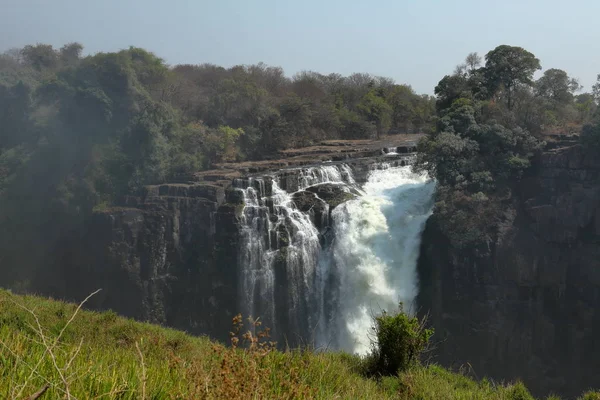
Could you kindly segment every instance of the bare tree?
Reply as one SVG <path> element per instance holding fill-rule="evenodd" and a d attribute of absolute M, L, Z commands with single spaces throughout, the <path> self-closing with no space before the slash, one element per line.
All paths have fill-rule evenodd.
<path fill-rule="evenodd" d="M 470 71 L 475 69 L 479 67 L 480 66 L 482 62 L 482 58 L 479 56 L 477 52 L 473 52 L 468 54 L 465 60 L 465 63 L 467 67 L 468 67 Z"/>

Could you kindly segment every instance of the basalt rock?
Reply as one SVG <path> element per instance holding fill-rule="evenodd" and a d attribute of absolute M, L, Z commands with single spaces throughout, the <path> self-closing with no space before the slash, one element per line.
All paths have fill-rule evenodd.
<path fill-rule="evenodd" d="M 304 213 L 308 213 L 313 223 L 318 230 L 324 229 L 328 222 L 328 204 L 314 193 L 309 191 L 300 191 L 292 194 L 292 199 L 297 209 Z"/>
<path fill-rule="evenodd" d="M 345 185 L 342 184 L 326 183 L 324 184 L 316 185 L 306 189 L 307 191 L 315 194 L 320 199 L 321 199 L 328 204 L 331 210 L 338 206 L 344 202 L 351 200 L 357 197 L 358 193 L 350 189 Z"/>
<path fill-rule="evenodd" d="M 574 397 L 585 388 L 598 387 L 600 372 L 600 219 L 600 158 L 586 153 L 579 145 L 567 147 L 558 147 L 544 153 L 513 195 L 512 208 L 508 211 L 504 222 L 498 226 L 498 238 L 483 252 L 455 249 L 437 227 L 434 219 L 430 219 L 425 229 L 419 265 L 421 288 L 419 303 L 423 310 L 430 312 L 430 320 L 436 331 L 438 362 L 458 368 L 468 363 L 477 376 L 487 375 L 502 380 L 522 379 L 539 396 L 552 392 Z"/>

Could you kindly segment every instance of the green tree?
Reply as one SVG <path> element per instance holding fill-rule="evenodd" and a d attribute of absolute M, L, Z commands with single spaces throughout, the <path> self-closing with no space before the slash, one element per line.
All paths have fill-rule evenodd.
<path fill-rule="evenodd" d="M 46 69 L 55 69 L 59 64 L 59 57 L 57 53 L 51 45 L 41 44 L 34 45 L 25 46 L 22 50 L 24 61 L 35 69 L 39 71 Z"/>
<path fill-rule="evenodd" d="M 73 42 L 64 45 L 60 50 L 60 59 L 63 65 L 75 65 L 80 60 L 82 53 L 83 49 L 83 45 L 77 42 Z"/>
<path fill-rule="evenodd" d="M 416 112 L 415 108 L 416 104 L 415 99 L 417 97 L 412 87 L 405 85 L 395 85 L 389 92 L 387 96 L 387 101 L 392 109 L 391 122 L 391 126 L 404 132 L 409 132 L 416 118 L 415 117 Z"/>
<path fill-rule="evenodd" d="M 599 103 L 600 105 L 600 74 L 598 74 L 596 83 L 593 85 L 592 89 L 592 93 L 598 105 Z"/>
<path fill-rule="evenodd" d="M 379 96 L 376 92 L 376 90 L 371 90 L 363 97 L 358 107 L 358 108 L 365 116 L 367 120 L 375 125 L 378 138 L 387 132 L 391 124 L 392 109 L 385 99 Z"/>
<path fill-rule="evenodd" d="M 485 72 L 487 82 L 490 93 L 495 93 L 502 87 L 506 93 L 507 104 L 508 110 L 512 110 L 513 104 L 513 93 L 516 86 L 520 85 L 533 86 L 533 75 L 535 71 L 541 69 L 540 61 L 531 53 L 520 47 L 501 45 L 486 54 L 485 59 L 486 59 Z"/>
<path fill-rule="evenodd" d="M 460 98 L 471 98 L 472 94 L 466 77 L 462 75 L 458 75 L 447 75 L 442 78 L 434 89 L 434 92 L 437 97 L 436 105 L 436 109 L 440 112 L 450 107 L 454 101 Z"/>
<path fill-rule="evenodd" d="M 578 115 L 577 122 L 582 123 L 588 123 L 593 119 L 596 114 L 598 110 L 598 106 L 595 100 L 593 95 L 590 93 L 583 93 L 575 97 L 575 105 Z"/>
<path fill-rule="evenodd" d="M 565 71 L 558 69 L 548 69 L 543 75 L 535 84 L 535 90 L 537 95 L 547 99 L 557 104 L 567 104 L 573 102 L 573 97 L 575 92 L 581 89 L 581 86 L 577 80 L 569 77 Z"/>

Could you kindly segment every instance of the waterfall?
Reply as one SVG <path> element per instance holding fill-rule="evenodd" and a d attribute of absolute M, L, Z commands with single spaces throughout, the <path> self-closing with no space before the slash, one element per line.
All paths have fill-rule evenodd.
<path fill-rule="evenodd" d="M 264 325 L 271 327 L 275 339 L 290 344 L 309 343 L 361 353 L 368 351 L 368 333 L 372 324 L 371 313 L 393 309 L 401 300 L 409 308 L 417 293 L 416 265 L 421 232 L 431 211 L 434 185 L 427 177 L 412 173 L 409 167 L 393 167 L 389 163 L 369 172 L 367 181 L 360 189 L 348 165 L 339 164 L 296 169 L 267 177 L 234 181 L 235 187 L 242 192 L 245 205 L 240 222 L 239 286 L 241 310 L 245 316 L 260 317 Z M 293 196 L 325 183 L 333 183 L 360 195 L 356 199 L 345 202 L 333 209 L 330 221 L 328 205 L 316 226 L 312 209 L 301 211 L 296 207 Z M 333 240 L 323 234 L 333 229 Z M 324 203 L 316 194 L 308 193 Z"/>
<path fill-rule="evenodd" d="M 286 334 L 285 340 L 293 344 L 299 337 L 303 342 L 314 328 L 319 318 L 317 289 L 320 276 L 317 270 L 319 264 L 320 244 L 319 232 L 311 220 L 310 214 L 299 211 L 292 200 L 292 194 L 280 188 L 277 176 L 269 178 L 268 184 L 262 179 L 235 180 L 234 185 L 243 193 L 244 207 L 241 219 L 241 240 L 239 260 L 240 274 L 240 293 L 242 313 L 246 316 L 260 317 L 265 326 L 270 326 L 275 337 L 282 339 Z M 353 185 L 354 181 L 351 169 L 345 164 L 333 166 L 310 167 L 298 170 L 296 174 L 298 181 L 293 186 L 301 190 L 321 183 L 345 183 Z"/>
<path fill-rule="evenodd" d="M 409 311 L 418 293 L 418 284 L 416 267 L 419 251 L 421 234 L 425 223 L 432 210 L 435 184 L 424 175 L 414 174 L 409 166 L 372 170 L 363 189 L 363 195 L 357 199 L 346 202 L 333 211 L 333 224 L 335 232 L 335 242 L 332 249 L 334 264 L 332 274 L 337 275 L 339 293 L 336 317 L 330 328 L 330 345 L 364 355 L 370 348 L 369 332 L 372 325 L 372 316 L 378 314 L 383 310 L 392 311 L 402 301 Z"/>

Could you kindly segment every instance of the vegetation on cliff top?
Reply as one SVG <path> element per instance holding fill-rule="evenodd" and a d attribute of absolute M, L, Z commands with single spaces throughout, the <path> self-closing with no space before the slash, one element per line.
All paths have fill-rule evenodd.
<path fill-rule="evenodd" d="M 426 171 L 438 181 L 437 201 L 433 219 L 457 249 L 488 244 L 495 240 L 498 223 L 503 220 L 510 205 L 512 190 L 530 165 L 535 154 L 543 148 L 547 132 L 578 133 L 585 124 L 584 136 L 588 143 L 599 142 L 596 125 L 586 126 L 598 118 L 598 95 L 589 93 L 575 94 L 581 88 L 577 81 L 560 69 L 548 69 L 537 81 L 533 79 L 535 72 L 541 68 L 540 61 L 531 53 L 520 47 L 501 45 L 485 55 L 485 65 L 481 66 L 482 59 L 475 53 L 469 55 L 464 64 L 458 66 L 453 74 L 445 76 L 435 88 L 437 120 L 436 129 L 420 142 L 417 169 Z"/>
<path fill-rule="evenodd" d="M 135 47 L 116 52 L 82 56 L 83 47 L 75 42 L 58 49 L 40 43 L 0 54 L 0 249 L 1 259 L 0 282 L 6 285 L 37 286 L 27 280 L 36 275 L 32 270 L 43 264 L 47 267 L 48 255 L 62 242 L 67 242 L 82 229 L 84 222 L 94 210 L 113 205 L 128 194 L 135 194 L 142 186 L 182 178 L 220 162 L 249 160 L 275 156 L 279 150 L 317 143 L 325 139 L 362 139 L 393 132 L 418 132 L 431 127 L 435 107 L 433 97 L 416 94 L 410 86 L 394 83 L 391 79 L 359 73 L 345 77 L 338 74 L 325 75 L 307 71 L 288 78 L 282 69 L 262 64 L 225 68 L 210 64 L 169 66 L 156 55 Z"/>
<path fill-rule="evenodd" d="M 256 336 L 240 333 L 240 319 L 234 320 L 233 346 L 227 347 L 203 337 L 192 337 L 181 332 L 123 318 L 111 312 L 102 313 L 79 310 L 76 305 L 30 296 L 18 296 L 0 290 L 0 398 L 24 399 L 42 391 L 40 398 L 173 399 L 234 399 L 270 398 L 304 399 L 317 398 L 378 399 L 532 399 L 522 384 L 500 385 L 487 380 L 477 382 L 434 365 L 424 366 L 413 364 L 400 373 L 374 379 L 364 377 L 361 359 L 347 354 L 301 350 L 282 352 L 275 350 L 259 332 Z M 415 329 L 408 319 L 403 319 L 403 329 Z M 594 399 L 599 394 L 589 393 L 585 399 Z M 250 346 L 242 347 L 243 340 L 250 342 Z"/>

